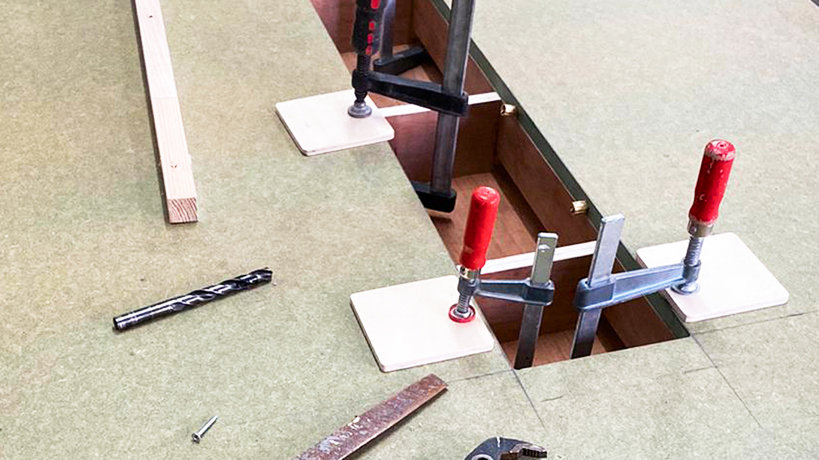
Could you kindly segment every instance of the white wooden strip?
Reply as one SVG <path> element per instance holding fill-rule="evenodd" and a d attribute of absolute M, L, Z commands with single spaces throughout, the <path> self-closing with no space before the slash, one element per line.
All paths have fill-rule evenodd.
<path fill-rule="evenodd" d="M 401 104 L 403 105 L 392 106 L 379 109 L 380 115 L 386 118 L 397 116 L 409 115 L 427 112 L 431 110 L 430 109 L 410 104 Z M 474 105 L 497 101 L 501 100 L 500 96 L 494 92 L 486 93 L 469 96 L 469 105 Z"/>
<path fill-rule="evenodd" d="M 535 254 L 536 253 L 532 252 L 498 259 L 488 260 L 480 273 L 487 274 L 495 273 L 533 266 Z M 556 248 L 554 259 L 555 262 L 593 255 L 596 244 L 596 240 L 588 242 Z"/>
<path fill-rule="evenodd" d="M 168 216 L 170 223 L 196 222 L 198 218 L 197 211 L 197 195 L 191 165 L 191 158 L 188 150 L 166 34 L 159 0 L 135 0 L 143 56 L 161 165 Z"/>

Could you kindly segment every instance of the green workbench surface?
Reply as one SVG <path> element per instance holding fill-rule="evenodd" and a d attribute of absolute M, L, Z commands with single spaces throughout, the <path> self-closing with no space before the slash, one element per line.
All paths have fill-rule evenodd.
<path fill-rule="evenodd" d="M 817 93 L 810 86 L 818 77 L 819 9 L 807 0 L 756 2 L 585 1 L 517 2 L 510 12 L 507 0 L 479 0 L 475 28 L 477 51 L 506 83 L 498 89 L 517 104 L 554 150 L 551 160 L 575 193 L 587 193 L 597 212 L 626 214 L 625 242 L 629 249 L 684 238 L 685 214 L 702 145 L 716 135 L 735 141 L 740 152 L 718 231 L 736 231 L 792 293 L 788 306 L 695 325 L 690 338 L 513 373 L 500 351 L 407 371 L 380 373 L 350 309 L 350 293 L 454 272 L 447 253 L 386 144 L 308 159 L 300 155 L 272 110 L 275 102 L 346 88 L 350 78 L 308 1 L 197 2 L 190 0 L 163 0 L 162 4 L 199 197 L 201 222 L 182 226 L 165 225 L 131 2 L 124 0 L 79 6 L 71 2 L 11 0 L 0 9 L 0 160 L 0 458 L 291 458 L 383 398 L 432 371 L 448 382 L 451 390 L 361 454 L 360 459 L 460 459 L 482 439 L 498 434 L 545 444 L 553 458 L 816 458 L 819 454 L 818 298 L 814 203 Z M 271 266 L 277 283 L 121 334 L 111 331 L 112 316 L 263 266 Z M 190 443 L 190 433 L 214 413 L 222 417 L 199 446 Z"/>
<path fill-rule="evenodd" d="M 593 205 L 592 216 L 622 213 L 627 217 L 623 241 L 631 256 L 640 247 L 686 239 L 687 217 L 703 147 L 711 139 L 721 137 L 736 143 L 738 154 L 716 232 L 736 232 L 791 293 L 787 306 L 688 325 L 692 338 L 523 371 L 520 378 L 546 425 L 549 443 L 561 458 L 819 458 L 819 247 L 816 191 L 819 187 L 819 90 L 819 6 L 810 0 L 740 0 L 636 1 L 551 0 L 547 2 L 480 1 L 477 5 L 473 52 L 507 101 L 519 105 L 522 121 L 577 199 L 588 197 Z"/>

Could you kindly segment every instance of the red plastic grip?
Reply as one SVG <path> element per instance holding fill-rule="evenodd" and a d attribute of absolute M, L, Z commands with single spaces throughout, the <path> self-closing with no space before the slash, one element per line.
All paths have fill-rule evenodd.
<path fill-rule="evenodd" d="M 473 270 L 479 270 L 485 265 L 487 252 L 491 239 L 500 200 L 500 196 L 497 191 L 489 187 L 481 186 L 473 191 L 464 237 L 463 249 L 460 255 L 460 263 L 463 267 Z"/>
<path fill-rule="evenodd" d="M 730 142 L 723 140 L 713 140 L 706 145 L 697 183 L 695 189 L 695 195 L 693 204 L 689 212 L 690 219 L 697 224 L 711 225 L 717 220 L 719 207 L 724 195 L 730 173 L 736 153 L 734 146 Z"/>

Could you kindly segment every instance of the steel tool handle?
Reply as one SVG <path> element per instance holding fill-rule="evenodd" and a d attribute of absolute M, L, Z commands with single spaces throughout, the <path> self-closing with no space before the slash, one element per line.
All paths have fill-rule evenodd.
<path fill-rule="evenodd" d="M 489 187 L 481 186 L 473 191 L 464 237 L 463 249 L 460 255 L 460 264 L 464 267 L 471 270 L 480 270 L 486 262 L 486 255 L 491 239 L 500 200 L 500 196 L 497 191 Z"/>
<path fill-rule="evenodd" d="M 370 56 L 379 49 L 381 38 L 382 23 L 384 19 L 384 13 L 387 0 L 356 0 L 356 12 L 353 32 L 352 37 L 352 44 L 353 48 L 357 54 L 362 55 Z"/>
<path fill-rule="evenodd" d="M 736 153 L 734 147 L 730 142 L 723 140 L 713 140 L 706 145 L 697 183 L 695 189 L 694 201 L 689 213 L 692 224 L 707 226 L 713 225 L 718 216 L 719 207 L 724 195 L 730 173 Z"/>

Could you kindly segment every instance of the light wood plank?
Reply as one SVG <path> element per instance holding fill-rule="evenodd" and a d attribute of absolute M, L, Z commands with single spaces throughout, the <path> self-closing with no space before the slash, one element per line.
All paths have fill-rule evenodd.
<path fill-rule="evenodd" d="M 372 114 L 365 118 L 354 118 L 348 115 L 347 110 L 355 98 L 353 89 L 340 91 L 281 102 L 275 104 L 276 112 L 300 150 L 306 157 L 392 140 L 395 134 L 393 128 L 381 114 L 379 109 L 372 99 L 366 98 L 367 103 L 373 110 Z"/>
<path fill-rule="evenodd" d="M 698 281 L 700 288 L 697 292 L 685 296 L 668 289 L 661 293 L 669 301 L 678 317 L 685 322 L 696 322 L 786 304 L 790 295 L 786 289 L 735 233 L 725 233 L 707 237 L 701 255 L 702 266 Z M 682 259 L 686 252 L 688 240 L 642 248 L 637 251 L 638 261 L 641 265 L 651 268 L 677 263 Z"/>
<path fill-rule="evenodd" d="M 530 252 L 522 254 L 495 259 L 487 260 L 486 264 L 480 273 L 484 275 L 523 268 L 532 267 L 536 252 Z M 593 255 L 596 245 L 596 241 L 589 242 L 557 247 L 554 256 L 554 262 Z"/>
<path fill-rule="evenodd" d="M 449 308 L 458 301 L 457 276 L 445 276 L 351 294 L 351 305 L 379 365 L 384 372 L 399 370 L 490 351 L 494 348 L 495 341 L 491 333 L 480 315 L 468 323 L 456 323 L 449 318 Z"/>
<path fill-rule="evenodd" d="M 149 90 L 154 127 L 161 165 L 168 218 L 170 223 L 198 222 L 197 205 L 197 197 L 188 148 L 181 113 L 169 50 L 159 0 L 135 0 L 142 50 Z"/>

